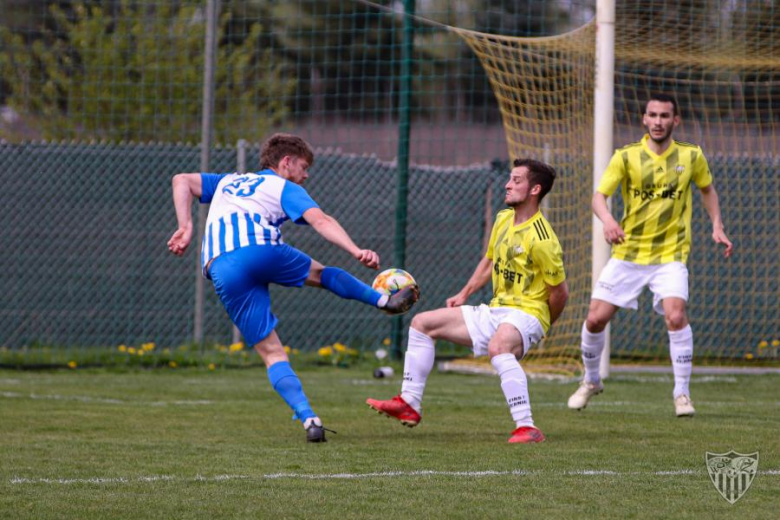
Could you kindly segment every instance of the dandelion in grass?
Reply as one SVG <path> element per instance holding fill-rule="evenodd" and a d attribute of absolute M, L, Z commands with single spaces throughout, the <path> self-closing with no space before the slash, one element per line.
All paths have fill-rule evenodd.
<path fill-rule="evenodd" d="M 146 352 L 149 352 L 155 349 L 155 343 L 151 342 L 147 342 L 149 343 L 144 343 L 141 345 L 141 349 Z"/>
<path fill-rule="evenodd" d="M 237 352 L 243 350 L 244 346 L 245 345 L 241 342 L 237 342 L 239 343 L 234 343 L 229 346 L 229 352 L 232 353 Z"/>
<path fill-rule="evenodd" d="M 333 350 L 332 346 L 328 345 L 329 346 L 322 347 L 318 350 L 318 354 L 319 356 L 324 358 L 328 358 L 333 355 Z"/>
<path fill-rule="evenodd" d="M 210 370 L 215 370 L 216 367 L 214 363 L 209 363 L 208 368 Z"/>
<path fill-rule="evenodd" d="M 136 354 L 136 349 L 133 347 L 128 347 L 127 349 L 127 353 L 132 355 Z"/>
<path fill-rule="evenodd" d="M 752 360 L 754 357 L 755 356 L 751 353 L 747 353 L 745 356 L 745 359 L 750 360 Z"/>
<path fill-rule="evenodd" d="M 123 353 L 127 351 L 127 349 L 126 345 L 122 344 L 118 346 L 117 349 L 119 352 L 123 352 Z"/>
<path fill-rule="evenodd" d="M 391 339 L 389 338 L 385 338 L 382 342 L 384 346 L 390 346 L 391 342 Z"/>
<path fill-rule="evenodd" d="M 72 361 L 69 361 L 67 366 L 71 369 L 74 369 L 78 366 L 76 361 L 70 360 Z"/>
<path fill-rule="evenodd" d="M 177 368 L 178 365 L 176 361 L 169 361 L 168 366 L 171 368 Z"/>
<path fill-rule="evenodd" d="M 758 348 L 761 349 L 768 347 L 769 343 L 765 340 L 763 340 L 758 343 Z"/>

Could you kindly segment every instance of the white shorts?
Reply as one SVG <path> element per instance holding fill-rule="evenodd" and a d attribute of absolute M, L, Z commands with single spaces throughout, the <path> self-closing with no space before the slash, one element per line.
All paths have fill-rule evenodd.
<path fill-rule="evenodd" d="M 653 308 L 659 314 L 664 315 L 662 303 L 663 299 L 669 297 L 681 298 L 687 302 L 688 298 L 688 271 L 686 265 L 680 262 L 652 265 L 642 265 L 631 262 L 611 258 L 603 269 L 593 291 L 591 298 L 601 300 L 623 308 L 638 309 L 638 297 L 646 286 L 654 293 Z"/>
<path fill-rule="evenodd" d="M 476 357 L 488 355 L 488 344 L 500 324 L 508 323 L 514 326 L 521 335 L 523 343 L 523 356 L 544 337 L 544 332 L 540 323 L 537 318 L 523 311 L 517 309 L 504 307 L 491 307 L 485 304 L 477 306 L 461 306 L 462 314 L 466 324 L 473 347 L 474 356 Z"/>

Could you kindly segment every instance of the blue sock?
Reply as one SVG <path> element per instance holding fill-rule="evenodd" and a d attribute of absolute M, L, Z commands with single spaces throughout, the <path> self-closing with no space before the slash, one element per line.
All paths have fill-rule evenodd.
<path fill-rule="evenodd" d="M 306 419 L 316 416 L 311 407 L 304 393 L 300 380 L 296 374 L 292 369 L 288 361 L 281 361 L 270 366 L 267 371 L 269 379 L 274 389 L 294 411 L 293 419 L 298 419 L 303 423 Z"/>
<path fill-rule="evenodd" d="M 322 272 L 321 277 L 321 283 L 324 288 L 343 298 L 357 300 L 372 306 L 376 306 L 382 294 L 376 291 L 347 272 L 339 268 L 333 267 L 325 267 Z"/>

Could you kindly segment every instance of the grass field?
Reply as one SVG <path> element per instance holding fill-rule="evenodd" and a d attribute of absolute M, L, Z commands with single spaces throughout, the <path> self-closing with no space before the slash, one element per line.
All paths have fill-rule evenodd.
<path fill-rule="evenodd" d="M 322 445 L 306 445 L 303 430 L 269 386 L 264 369 L 129 371 L 0 371 L 0 519 L 78 518 L 544 518 L 777 518 L 780 510 L 780 376 L 693 376 L 692 391 L 698 414 L 694 419 L 675 419 L 671 404 L 671 375 L 615 375 L 585 412 L 569 412 L 564 403 L 577 384 L 538 380 L 529 381 L 534 418 L 549 440 L 541 445 L 510 445 L 505 442 L 513 427 L 496 377 L 433 373 L 429 380 L 422 423 L 412 430 L 374 413 L 364 404 L 366 397 L 390 398 L 401 388 L 399 378 L 373 380 L 370 369 L 325 368 L 299 370 L 309 397 L 328 427 L 339 432 Z M 723 499 L 710 481 L 705 464 L 705 451 L 721 453 L 733 450 L 744 453 L 760 452 L 759 472 L 746 494 L 733 506 Z"/>

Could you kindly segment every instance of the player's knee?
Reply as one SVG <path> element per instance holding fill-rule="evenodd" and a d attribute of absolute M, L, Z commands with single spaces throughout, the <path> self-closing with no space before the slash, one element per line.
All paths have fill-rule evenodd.
<path fill-rule="evenodd" d="M 523 354 L 523 348 L 522 344 L 512 346 L 503 344 L 499 342 L 491 342 L 488 346 L 488 355 L 489 359 L 493 359 L 495 357 L 499 355 L 506 354 L 512 354 L 518 359 L 522 358 Z"/>
<path fill-rule="evenodd" d="M 686 312 L 683 310 L 676 309 L 665 313 L 665 319 L 668 329 L 672 331 L 676 331 L 682 329 L 688 324 Z"/>
<path fill-rule="evenodd" d="M 411 327 L 422 333 L 427 335 L 431 337 L 435 337 L 436 330 L 435 329 L 435 324 L 431 317 L 431 312 L 422 312 L 414 316 L 411 323 Z"/>
<path fill-rule="evenodd" d="M 592 333 L 598 333 L 603 331 L 606 327 L 609 322 L 609 318 L 603 316 L 596 313 L 590 312 L 587 317 L 585 325 L 588 331 Z"/>

